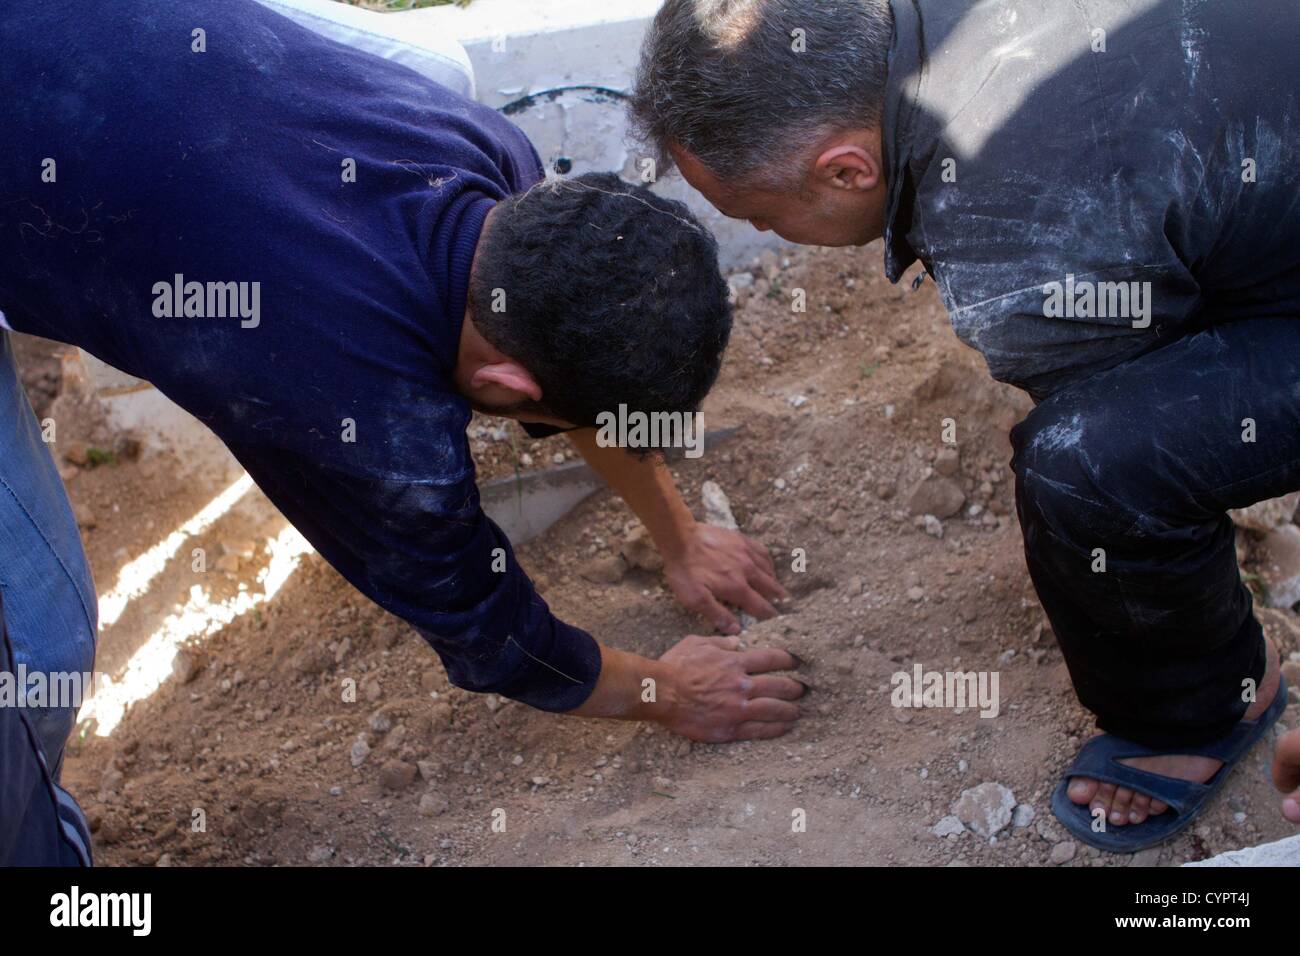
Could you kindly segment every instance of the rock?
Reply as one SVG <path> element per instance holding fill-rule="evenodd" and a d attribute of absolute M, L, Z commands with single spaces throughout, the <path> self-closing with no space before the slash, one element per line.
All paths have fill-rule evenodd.
<path fill-rule="evenodd" d="M 842 534 L 848 529 L 848 514 L 841 508 L 836 508 L 826 521 L 826 526 L 829 531 L 837 535 Z"/>
<path fill-rule="evenodd" d="M 958 473 L 960 465 L 960 458 L 958 450 L 954 447 L 949 446 L 942 449 L 937 453 L 933 466 L 936 473 L 946 477 L 953 477 Z"/>
<path fill-rule="evenodd" d="M 378 710 L 371 715 L 368 722 L 371 731 L 381 734 L 386 733 L 392 728 L 392 720 L 390 716 L 382 710 Z"/>
<path fill-rule="evenodd" d="M 172 665 L 172 673 L 175 679 L 182 685 L 190 683 L 197 675 L 202 667 L 200 661 L 195 652 L 182 648 L 177 650 Z"/>
<path fill-rule="evenodd" d="M 959 513 L 965 502 L 965 494 L 955 482 L 941 475 L 931 474 L 920 482 L 912 492 L 908 500 L 909 514 L 916 516 L 932 515 L 940 519 L 949 518 Z"/>
<path fill-rule="evenodd" d="M 256 542 L 250 539 L 224 539 L 219 542 L 219 546 L 223 555 L 233 555 L 245 560 L 250 560 L 255 557 L 256 549 Z"/>
<path fill-rule="evenodd" d="M 1011 790 L 999 783 L 985 782 L 973 788 L 964 790 L 952 807 L 952 814 L 981 836 L 993 837 L 1011 823 L 1016 800 Z"/>
<path fill-rule="evenodd" d="M 450 702 L 445 700 L 435 701 L 429 709 L 432 731 L 436 734 L 449 729 L 452 725 L 454 717 L 454 711 Z"/>
<path fill-rule="evenodd" d="M 120 790 L 124 782 L 124 776 L 121 771 L 110 765 L 110 766 L 103 774 L 101 778 L 100 787 L 102 793 L 116 793 Z"/>
<path fill-rule="evenodd" d="M 882 500 L 888 500 L 893 497 L 896 491 L 895 485 L 891 482 L 881 482 L 877 484 L 875 491 L 877 496 Z"/>
<path fill-rule="evenodd" d="M 417 768 L 420 778 L 427 782 L 433 782 L 436 778 L 439 766 L 435 761 L 425 759 L 417 761 Z"/>
<path fill-rule="evenodd" d="M 1289 608 L 1300 601 L 1300 528 L 1291 524 L 1267 532 L 1259 548 L 1259 564 L 1262 575 L 1267 584 L 1267 605 L 1277 608 Z"/>
<path fill-rule="evenodd" d="M 738 530 L 738 525 L 734 517 L 729 500 L 719 485 L 712 481 L 705 481 L 701 487 L 701 497 L 705 514 L 705 520 L 708 524 L 733 530 Z"/>
<path fill-rule="evenodd" d="M 584 579 L 592 583 L 609 584 L 615 584 L 622 580 L 626 572 L 627 566 L 621 557 L 607 554 L 598 556 L 586 562 L 579 570 L 579 575 Z"/>
<path fill-rule="evenodd" d="M 926 514 L 923 518 L 923 529 L 927 534 L 940 539 L 944 536 L 944 527 L 941 521 L 933 514 Z"/>
<path fill-rule="evenodd" d="M 145 446 L 145 441 L 141 433 L 134 431 L 127 431 L 118 436 L 116 443 L 116 452 L 120 458 L 129 461 L 138 461 L 142 456 Z"/>
<path fill-rule="evenodd" d="M 1061 865 L 1070 861 L 1075 857 L 1077 849 L 1077 844 L 1073 841 L 1066 840 L 1053 846 L 1049 854 L 1049 861 L 1056 865 Z"/>
<path fill-rule="evenodd" d="M 1034 827 L 1040 838 L 1049 843 L 1055 843 L 1063 839 L 1064 833 L 1055 823 L 1049 815 L 1035 819 Z"/>
<path fill-rule="evenodd" d="M 64 450 L 63 456 L 66 461 L 79 467 L 85 467 L 89 464 L 90 454 L 89 446 L 84 441 L 70 441 Z"/>
<path fill-rule="evenodd" d="M 409 787 L 415 780 L 417 773 L 416 766 L 401 760 L 392 759 L 385 762 L 380 771 L 380 785 L 387 790 L 399 791 Z"/>
<path fill-rule="evenodd" d="M 1157 846 L 1147 848 L 1136 853 L 1131 856 L 1128 865 L 1138 867 L 1152 867 L 1160 865 L 1161 853 L 1161 848 Z"/>
<path fill-rule="evenodd" d="M 73 506 L 74 517 L 78 527 L 88 530 L 95 528 L 97 524 L 96 516 L 89 506 L 83 503 L 78 503 Z"/>
<path fill-rule="evenodd" d="M 944 816 L 930 831 L 936 836 L 941 838 L 951 835 L 964 833 L 965 828 L 961 820 L 954 815 Z"/>
<path fill-rule="evenodd" d="M 350 753 L 351 764 L 354 768 L 359 767 L 363 764 L 369 755 L 370 751 L 370 747 L 367 741 L 363 738 L 358 738 L 352 746 Z"/>
<path fill-rule="evenodd" d="M 918 586 L 915 586 L 908 588 L 906 593 L 908 600 L 914 603 L 920 602 L 924 598 L 925 594 L 924 589 Z"/>
<path fill-rule="evenodd" d="M 327 646 L 320 644 L 312 644 L 302 649 L 295 657 L 293 665 L 295 670 L 307 676 L 313 676 L 321 674 L 330 668 L 333 662 L 333 657 Z"/>
<path fill-rule="evenodd" d="M 644 526 L 637 524 L 627 535 L 622 544 L 621 553 L 623 559 L 631 568 L 655 572 L 662 570 L 664 566 L 663 560 Z"/>
<path fill-rule="evenodd" d="M 435 791 L 429 791 L 421 796 L 418 806 L 418 812 L 425 817 L 444 815 L 450 808 L 450 802 L 446 797 Z"/>
<path fill-rule="evenodd" d="M 230 573 L 235 573 L 239 571 L 241 563 L 239 556 L 232 554 L 224 554 L 215 561 L 214 568 L 219 571 Z"/>
<path fill-rule="evenodd" d="M 325 846 L 318 846 L 312 848 L 307 855 L 308 862 L 313 863 L 323 863 L 328 861 L 334 857 L 334 851 L 332 848 Z"/>
<path fill-rule="evenodd" d="M 1023 828 L 1032 824 L 1036 815 L 1036 812 L 1033 806 L 1026 804 L 1020 804 L 1015 808 L 1012 819 L 1012 823 L 1015 828 Z"/>
<path fill-rule="evenodd" d="M 751 289 L 754 284 L 754 277 L 752 273 L 748 272 L 740 272 L 729 277 L 727 281 L 729 286 L 733 291 L 737 291 Z"/>
<path fill-rule="evenodd" d="M 1260 502 L 1243 509 L 1234 509 L 1229 511 L 1229 515 L 1237 525 L 1262 534 L 1267 534 L 1274 530 L 1291 524 L 1300 505 L 1300 492 L 1293 492 L 1281 497 Z"/>

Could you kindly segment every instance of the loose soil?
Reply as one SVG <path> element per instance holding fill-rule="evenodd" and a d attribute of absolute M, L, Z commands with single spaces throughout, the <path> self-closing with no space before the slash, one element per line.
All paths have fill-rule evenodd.
<path fill-rule="evenodd" d="M 273 598 L 190 640 L 167 680 L 104 738 L 86 725 L 70 744 L 63 778 L 90 818 L 100 865 L 300 864 L 741 864 L 1080 865 L 1173 864 L 1291 834 L 1267 777 L 1272 744 L 1255 749 L 1195 827 L 1167 845 L 1133 857 L 1103 854 L 1070 841 L 1047 807 L 1059 773 L 1094 727 L 1079 704 L 1027 576 L 1014 511 L 1007 430 L 1030 409 L 1023 395 L 989 381 L 978 356 L 957 343 L 931 284 L 887 283 L 877 246 L 862 250 L 807 250 L 763 257 L 739 280 L 737 322 L 722 379 L 704 408 L 709 428 L 741 425 L 738 436 L 675 471 L 688 502 L 700 513 L 700 484 L 713 479 L 728 493 L 741 528 L 771 548 L 792 598 L 781 617 L 748 629 L 748 644 L 782 646 L 801 656 L 811 691 L 795 731 L 775 742 L 695 745 L 651 725 L 566 718 L 450 687 L 435 655 L 407 625 L 365 601 L 316 555 L 308 555 Z M 101 595 L 111 590 L 122 568 L 193 516 L 228 483 L 228 476 L 193 473 L 162 448 L 135 449 L 104 426 L 92 403 L 63 381 L 62 349 L 26 339 L 21 353 L 33 401 L 59 421 L 61 454 L 74 440 L 112 453 L 80 467 L 61 461 Z M 653 657 L 704 624 L 679 608 L 657 572 L 628 568 L 617 583 L 595 584 L 581 576 L 591 562 L 617 555 L 637 520 L 617 498 L 603 491 L 519 553 L 555 612 L 612 645 Z M 186 536 L 167 565 L 103 633 L 98 669 L 117 675 L 150 636 L 186 609 L 258 594 L 283 519 L 253 490 L 208 529 Z M 986 719 L 975 709 L 900 709 L 891 705 L 891 675 L 925 669 L 998 672 L 1001 713 Z M 572 452 L 562 437 L 532 442 L 513 423 L 476 418 L 469 431 L 484 476 L 549 465 Z M 986 783 L 1008 787 L 1019 810 L 997 836 L 932 833 L 964 791 Z M 1268 611 L 1264 621 L 1286 656 L 1298 651 L 1294 613 Z M 193 571 L 194 548 L 211 556 L 206 572 Z M 357 686 L 356 703 L 343 700 L 348 679 Z M 926 520 L 917 508 L 952 511 Z M 803 289 L 807 312 L 791 311 Z"/>

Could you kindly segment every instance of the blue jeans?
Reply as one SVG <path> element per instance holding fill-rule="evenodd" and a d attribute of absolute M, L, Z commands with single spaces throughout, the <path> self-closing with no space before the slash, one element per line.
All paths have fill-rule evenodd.
<path fill-rule="evenodd" d="M 4 635 L 0 671 L 52 674 L 84 674 L 93 670 L 97 615 L 95 591 L 74 518 L 51 454 L 19 381 L 8 334 L 0 330 L 0 633 Z M 66 845 L 53 834 L 44 839 L 33 830 L 79 814 L 70 798 L 56 786 L 64 745 L 75 721 L 75 706 L 0 706 L 0 864 L 31 864 L 71 862 L 48 854 Z"/>

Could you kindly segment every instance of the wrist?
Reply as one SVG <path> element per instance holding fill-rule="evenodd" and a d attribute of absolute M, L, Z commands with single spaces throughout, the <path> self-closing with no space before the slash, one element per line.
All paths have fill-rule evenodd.
<path fill-rule="evenodd" d="M 647 529 L 666 564 L 673 564 L 684 558 L 689 548 L 697 526 L 697 521 L 688 509 L 683 506 L 680 511 L 675 511 L 667 521 L 658 529 Z"/>
<path fill-rule="evenodd" d="M 577 716 L 659 721 L 663 719 L 671 702 L 676 700 L 674 677 L 670 665 L 601 644 L 601 672 L 595 688 L 584 704 L 570 712 Z"/>

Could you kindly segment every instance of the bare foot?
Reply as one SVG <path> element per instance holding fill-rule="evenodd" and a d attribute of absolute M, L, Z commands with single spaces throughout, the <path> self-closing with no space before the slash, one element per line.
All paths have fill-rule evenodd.
<path fill-rule="evenodd" d="M 1127 788 L 1085 777 L 1073 777 L 1067 791 L 1070 799 L 1077 804 L 1088 804 L 1094 813 L 1099 806 L 1106 811 L 1108 824 L 1115 826 L 1143 823 L 1149 816 L 1156 816 L 1168 809 L 1166 803 Z M 1130 758 L 1121 762 L 1145 771 L 1168 777 L 1203 783 L 1211 779 L 1222 766 L 1222 761 L 1190 755 L 1163 755 L 1150 757 Z M 1256 698 L 1244 715 L 1243 720 L 1256 720 L 1268 709 L 1279 687 L 1280 660 L 1277 650 L 1267 639 L 1267 668 Z M 1275 781 L 1290 781 L 1290 787 L 1300 787 L 1300 732 L 1293 732 L 1286 737 L 1297 737 L 1292 744 L 1284 771 L 1292 776 L 1279 777 L 1279 763 L 1274 766 Z M 1287 817 L 1300 823 L 1300 789 L 1288 799 L 1296 815 Z M 1282 744 L 1279 742 L 1278 761 L 1282 761 Z"/>
<path fill-rule="evenodd" d="M 1278 790 L 1289 794 L 1282 802 L 1282 813 L 1285 818 L 1294 823 L 1300 823 L 1300 727 L 1289 731 L 1280 738 L 1277 744 L 1273 769 L 1273 781 Z"/>

